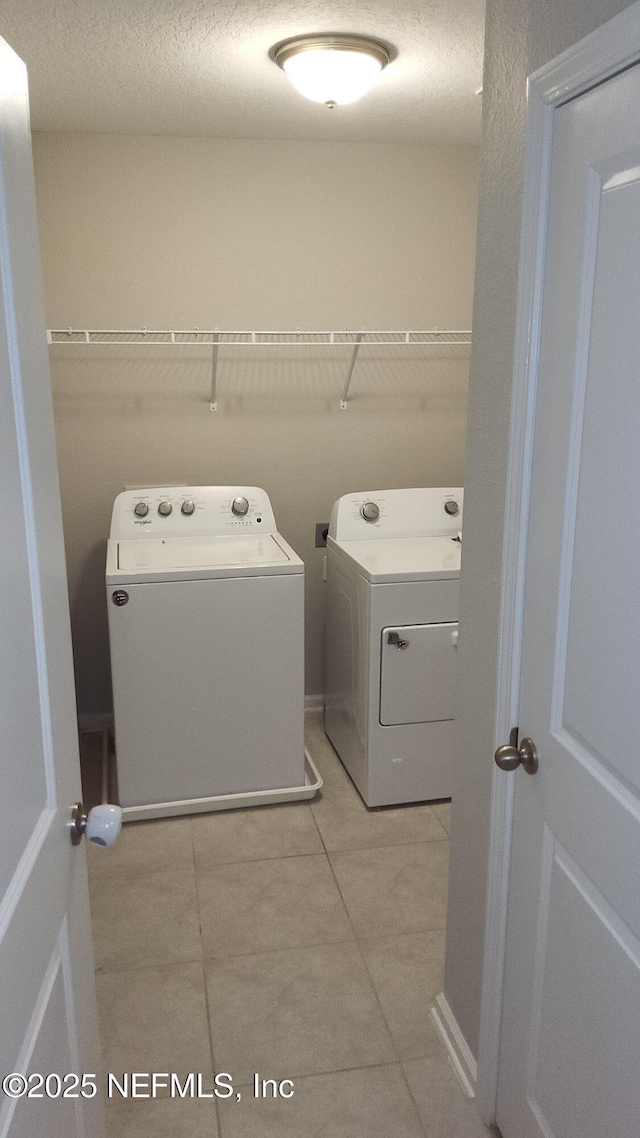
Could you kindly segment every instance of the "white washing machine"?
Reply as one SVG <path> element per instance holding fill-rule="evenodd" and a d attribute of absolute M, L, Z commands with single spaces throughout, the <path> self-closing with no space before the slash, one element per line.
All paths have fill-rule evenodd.
<path fill-rule="evenodd" d="M 419 488 L 348 494 L 333 506 L 327 544 L 326 696 L 325 730 L 368 806 L 377 806 L 451 797 L 463 488 Z"/>
<path fill-rule="evenodd" d="M 304 564 L 277 530 L 269 498 L 263 489 L 252 487 L 175 487 L 123 492 L 115 501 L 108 545 L 106 577 L 114 704 L 118 794 L 126 818 L 155 817 L 312 797 L 320 782 L 304 747 Z"/>

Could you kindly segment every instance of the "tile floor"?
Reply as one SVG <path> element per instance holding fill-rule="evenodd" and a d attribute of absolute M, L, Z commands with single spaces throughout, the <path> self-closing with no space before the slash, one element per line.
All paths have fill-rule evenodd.
<path fill-rule="evenodd" d="M 308 744 L 326 783 L 316 802 L 128 825 L 112 851 L 88 849 L 101 1039 L 106 1071 L 201 1072 L 210 1081 L 213 1071 L 230 1071 L 242 1099 L 213 1102 L 164 1098 L 106 1105 L 110 1138 L 489 1138 L 470 1101 L 464 1096 L 427 1011 L 442 986 L 446 900 L 449 806 L 422 806 L 367 811 L 324 735 L 319 718 L 311 717 Z M 254 1100 L 250 1085 L 255 1071 L 263 1078 L 295 1079 L 293 1099 Z"/>

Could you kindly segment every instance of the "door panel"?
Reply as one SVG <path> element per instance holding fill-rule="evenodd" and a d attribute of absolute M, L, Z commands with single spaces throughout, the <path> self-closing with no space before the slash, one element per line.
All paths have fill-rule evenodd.
<path fill-rule="evenodd" d="M 636 1134 L 640 1115 L 640 1100 L 634 1044 L 640 1012 L 640 943 L 549 830 L 545 828 L 539 922 L 539 940 L 534 976 L 527 1096 L 542 1132 L 568 1138 L 607 1135 L 613 1113 L 623 1128 L 615 1130 L 615 1134 Z M 590 1105 L 588 1122 L 575 1110 L 574 1095 Z"/>
<path fill-rule="evenodd" d="M 69 828 L 71 805 L 81 797 L 67 589 L 44 319 L 41 307 L 37 231 L 25 65 L 0 39 L 0 456 L 3 496 L 3 537 L 0 560 L 3 588 L 0 603 L 0 973 L 0 1074 L 29 1074 L 44 1063 L 43 1073 L 98 1072 L 97 1035 L 89 912 L 84 851 L 71 846 Z M 13 1100 L 0 1095 L 0 1137 L 99 1138 L 103 1132 L 101 1107 L 97 1100 Z"/>
<path fill-rule="evenodd" d="M 637 1138 L 640 1116 L 640 796 L 640 469 L 637 440 L 640 436 L 640 131 L 640 68 L 634 67 L 560 108 L 555 115 L 527 559 L 519 733 L 535 740 L 540 762 L 536 776 L 515 772 L 516 791 L 497 1123 L 506 1138 Z"/>
<path fill-rule="evenodd" d="M 565 528 L 566 556 L 572 563 L 566 659 L 563 677 L 559 721 L 567 736 L 573 736 L 594 758 L 638 789 L 639 768 L 634 750 L 627 745 L 637 722 L 638 683 L 637 650 L 640 639 L 640 594 L 636 587 L 638 576 L 637 535 L 640 531 L 640 468 L 636 430 L 640 420 L 640 386 L 635 368 L 628 365 L 638 353 L 638 299 L 640 295 L 640 259 L 636 235 L 640 210 L 640 147 L 601 188 L 587 383 L 580 404 L 582 426 L 575 513 Z"/>
<path fill-rule="evenodd" d="M 74 1069 L 74 1057 L 71 1052 L 69 1036 L 65 1033 L 60 1034 L 60 1025 L 65 1023 L 67 1007 L 65 987 L 65 965 L 68 961 L 68 939 L 66 924 L 60 932 L 33 1011 L 17 1069 L 45 1074 L 54 1071 L 62 1075 Z M 77 1128 L 75 1117 L 76 1109 L 75 1100 L 62 1098 L 52 1101 L 47 1099 L 43 1088 L 37 1089 L 34 1085 L 33 1090 L 42 1098 L 24 1098 L 17 1101 L 10 1138 L 29 1138 L 50 1133 L 52 1123 L 59 1128 L 54 1133 L 75 1133 Z M 57 1090 L 54 1083 L 51 1090 Z"/>
<path fill-rule="evenodd" d="M 46 757 L 43 751 L 42 724 L 38 715 L 33 714 L 33 694 L 38 688 L 38 661 L 40 630 L 34 623 L 33 581 L 30 577 L 27 527 L 32 520 L 26 516 L 22 490 L 21 456 L 15 412 L 0 415 L 0 453 L 3 457 L 3 512 L 12 541 L 0 541 L 0 578 L 6 600 L 0 610 L 0 644 L 5 645 L 22 645 L 22 651 L 7 653 L 2 663 L 2 698 L 13 711 L 7 718 L 0 756 L 0 784 L 2 788 L 4 830 L 0 863 L 0 896 L 8 888 L 39 819 L 48 806 Z M 0 359 L 7 381 L 9 364 L 9 344 L 0 329 Z M 40 762 L 15 763 L 15 757 L 23 750 L 31 756 L 40 755 Z M 3 285 L 0 280 L 0 302 L 6 304 Z"/>
<path fill-rule="evenodd" d="M 386 627 L 382 631 L 380 703 L 380 724 L 391 725 L 450 720 L 455 716 L 455 640 L 451 637 L 457 630 L 457 623 Z"/>

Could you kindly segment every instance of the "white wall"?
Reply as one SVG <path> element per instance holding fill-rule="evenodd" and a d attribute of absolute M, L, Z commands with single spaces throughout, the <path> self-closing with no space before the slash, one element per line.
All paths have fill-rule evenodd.
<path fill-rule="evenodd" d="M 90 135 L 36 134 L 35 162 L 48 326 L 53 327 L 257 328 L 470 328 L 475 237 L 476 150 L 461 148 Z M 351 490 L 425 484 L 458 484 L 462 475 L 468 363 L 464 352 L 444 354 L 416 382 L 388 356 L 376 367 L 357 366 L 352 407 L 345 413 L 337 409 L 346 360 L 292 369 L 281 356 L 268 366 L 220 369 L 220 412 L 208 412 L 209 355 L 192 351 L 53 348 L 51 357 L 80 711 L 97 714 L 111 707 L 104 590 L 104 554 L 113 498 L 125 484 L 174 482 L 263 484 L 271 496 L 280 527 L 307 566 L 307 691 L 322 692 L 323 614 L 322 553 L 314 549 L 314 522 L 327 520 L 334 498 Z"/>
<path fill-rule="evenodd" d="M 459 655 L 460 683 L 457 717 L 457 760 L 453 817 L 445 985 L 445 994 L 473 1054 L 477 1054 L 485 908 L 496 692 L 499 587 L 516 310 L 525 116 L 525 77 L 627 6 L 617 0 L 487 0 L 482 155 L 481 162 L 476 280 L 465 480 L 465 522 Z"/>

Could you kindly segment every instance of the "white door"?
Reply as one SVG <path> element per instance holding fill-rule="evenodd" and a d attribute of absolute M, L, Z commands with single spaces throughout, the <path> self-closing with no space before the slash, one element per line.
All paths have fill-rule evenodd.
<path fill-rule="evenodd" d="M 640 1122 L 640 66 L 635 66 L 555 111 L 550 206 L 528 548 L 519 728 L 537 744 L 540 770 L 531 778 L 522 769 L 510 776 L 517 782 L 497 1121 L 506 1138 L 639 1138 Z"/>
<path fill-rule="evenodd" d="M 70 845 L 70 805 L 80 797 L 80 785 L 66 579 L 46 342 L 42 305 L 25 65 L 0 39 L 0 448 L 2 536 L 0 542 L 0 915 L 0 1080 L 9 1075 L 97 1073 L 97 1038 L 88 899 L 84 850 Z M 81 1096 L 49 1099 L 45 1093 L 57 1094 L 55 1078 L 42 1088 L 33 1079 L 28 1090 L 39 1097 L 14 1098 L 0 1089 L 0 1138 L 99 1138 L 103 1134 L 101 1105 L 67 1080 L 61 1091 Z M 19 1092 L 19 1078 L 6 1088 Z"/>

